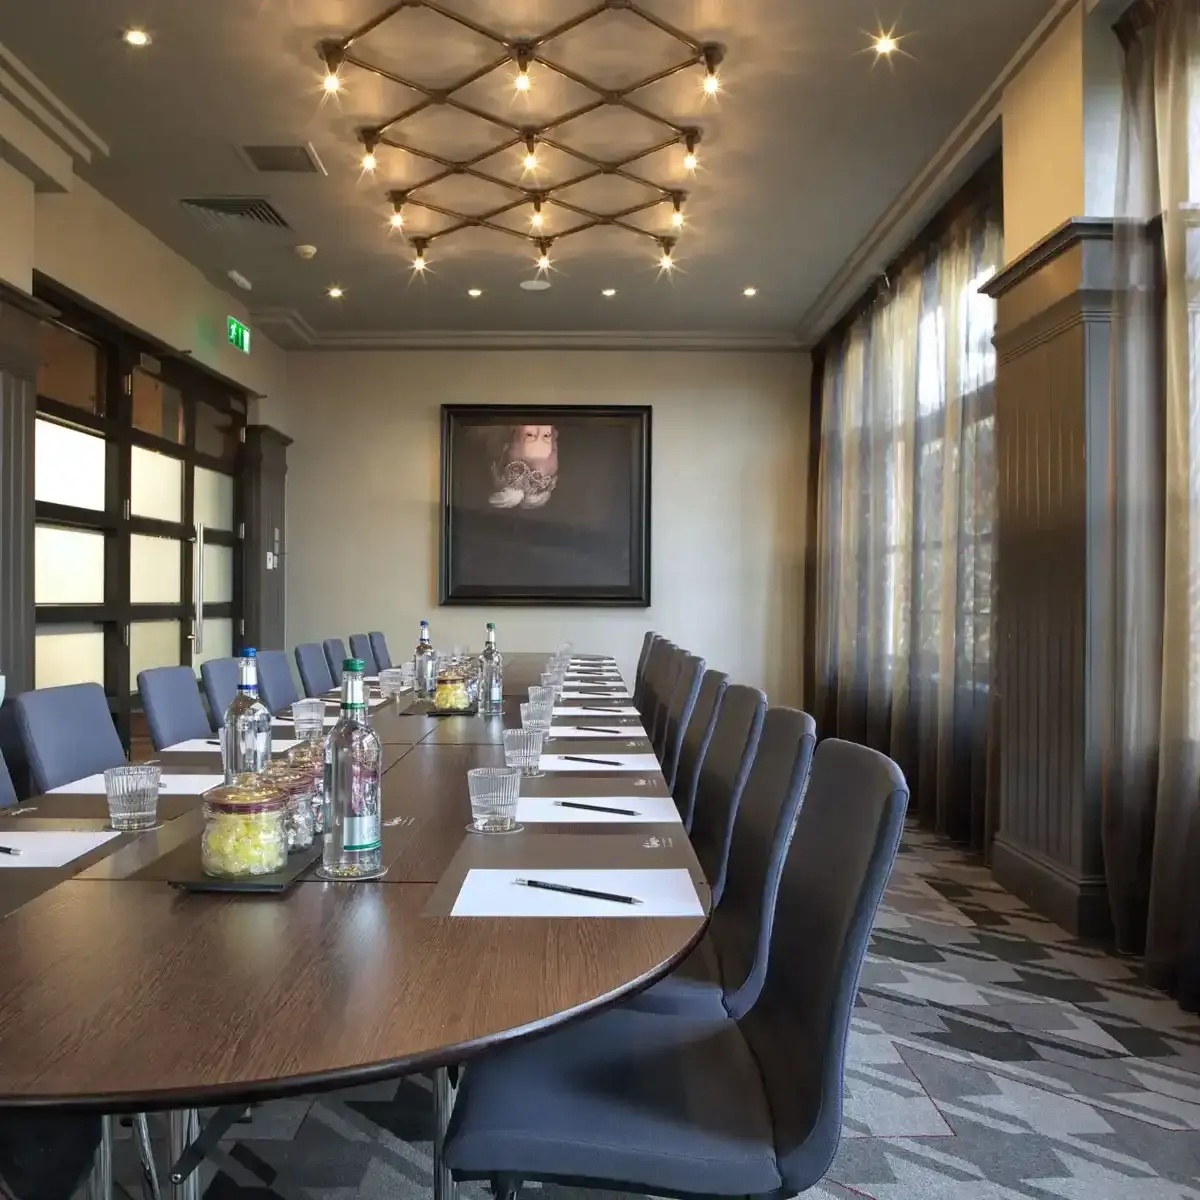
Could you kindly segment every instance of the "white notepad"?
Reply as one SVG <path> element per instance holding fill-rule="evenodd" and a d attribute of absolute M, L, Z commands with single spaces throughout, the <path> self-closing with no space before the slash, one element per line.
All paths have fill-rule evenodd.
<path fill-rule="evenodd" d="M 704 912 L 687 869 L 544 870 L 530 868 L 522 869 L 469 869 L 452 910 L 453 917 L 549 917 L 570 918 L 593 917 L 701 917 Z M 518 879 L 539 880 L 638 898 L 641 904 L 629 904 L 528 887 L 513 882 Z"/>
<path fill-rule="evenodd" d="M 592 691 L 564 690 L 559 697 L 564 700 L 587 700 L 605 703 L 611 700 L 628 700 L 632 697 L 626 688 L 622 687 L 618 689 L 606 689 L 602 691 Z"/>
<path fill-rule="evenodd" d="M 158 753 L 220 753 L 220 744 L 214 744 L 217 739 L 190 739 L 164 748 Z M 271 744 L 271 754 L 283 753 L 300 743 L 296 738 L 288 740 L 273 740 Z"/>
<path fill-rule="evenodd" d="M 272 720 L 272 727 L 294 728 L 294 723 L 291 718 L 276 718 Z M 325 716 L 323 723 L 325 727 L 333 727 L 338 720 L 338 716 Z"/>
<path fill-rule="evenodd" d="M 555 706 L 552 715 L 557 716 L 585 717 L 602 721 L 606 715 L 613 716 L 640 716 L 638 709 L 630 705 L 625 705 L 614 703 L 605 703 L 599 698 L 594 698 L 594 707 L 588 707 L 577 705 Z"/>
<path fill-rule="evenodd" d="M 323 701 L 326 705 L 330 705 L 336 707 L 340 710 L 341 701 L 340 698 L 327 698 Z M 368 707 L 373 708 L 377 707 L 385 703 L 385 699 L 380 698 L 368 700 Z"/>
<path fill-rule="evenodd" d="M 568 660 L 568 666 L 572 668 L 583 668 L 596 667 L 601 668 L 615 666 L 616 662 L 615 658 L 611 656 L 603 656 L 596 658 L 572 658 Z"/>
<path fill-rule="evenodd" d="M 601 752 L 598 747 L 594 758 L 616 765 L 600 765 L 596 762 L 580 762 L 577 757 L 558 754 L 541 754 L 539 761 L 539 768 L 544 771 L 564 772 L 568 771 L 589 772 L 613 772 L 622 771 L 639 772 L 656 771 L 660 769 L 659 761 L 653 753 L 615 753 Z"/>
<path fill-rule="evenodd" d="M 208 774 L 162 774 L 161 779 L 160 795 L 199 795 L 208 789 L 224 783 L 224 776 Z M 102 773 L 89 776 L 74 782 L 51 789 L 48 794 L 64 793 L 69 794 L 106 795 L 104 777 Z M 47 815 L 53 815 L 51 810 Z"/>
<path fill-rule="evenodd" d="M 679 823 L 679 811 L 671 797 L 655 796 L 606 796 L 602 797 L 519 797 L 515 820 L 527 823 L 570 823 L 574 824 L 597 823 Z M 637 815 L 596 811 L 609 808 L 626 810 Z M 555 800 L 565 801 L 571 804 L 593 806 L 588 808 L 564 807 Z"/>
<path fill-rule="evenodd" d="M 0 854 L 0 868 L 57 868 L 84 856 L 119 835 L 116 831 L 21 831 L 0 832 L 0 845 L 19 850 L 19 855 Z"/>
<path fill-rule="evenodd" d="M 609 727 L 620 732 L 612 733 L 599 733 L 592 730 L 569 725 L 552 725 L 549 731 L 549 741 L 558 738 L 588 739 L 616 741 L 627 740 L 631 738 L 642 738 L 646 735 L 640 725 L 633 725 L 621 727 L 617 726 Z"/>

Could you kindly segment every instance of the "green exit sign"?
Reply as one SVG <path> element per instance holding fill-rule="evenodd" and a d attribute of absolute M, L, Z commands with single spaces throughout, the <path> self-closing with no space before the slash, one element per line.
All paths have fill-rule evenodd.
<path fill-rule="evenodd" d="M 250 328 L 230 315 L 227 319 L 227 338 L 229 343 L 244 353 L 250 354 Z"/>

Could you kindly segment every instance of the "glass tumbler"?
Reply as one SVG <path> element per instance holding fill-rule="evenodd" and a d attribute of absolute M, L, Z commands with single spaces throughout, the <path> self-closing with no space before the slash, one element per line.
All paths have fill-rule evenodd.
<path fill-rule="evenodd" d="M 506 766 L 519 767 L 523 776 L 532 778 L 543 776 L 539 764 L 545 732 L 539 729 L 524 728 L 519 730 L 505 730 L 503 735 Z"/>
<path fill-rule="evenodd" d="M 291 709 L 296 739 L 300 741 L 310 741 L 322 736 L 324 729 L 325 703 L 320 699 L 303 699 L 292 703 Z"/>
<path fill-rule="evenodd" d="M 548 705 L 552 707 L 556 696 L 554 687 L 533 685 L 528 688 L 529 703 L 541 706 Z"/>
<path fill-rule="evenodd" d="M 521 827 L 515 822 L 521 773 L 516 766 L 472 768 L 467 772 L 472 816 L 470 830 L 481 833 L 504 833 L 517 832 Z"/>
<path fill-rule="evenodd" d="M 381 671 L 379 675 L 379 684 L 381 695 L 385 701 L 391 700 L 405 690 L 403 682 L 403 670 L 396 668 L 389 668 Z"/>
<path fill-rule="evenodd" d="M 540 730 L 547 736 L 552 722 L 552 706 L 547 704 L 521 703 L 520 708 L 520 714 L 523 728 L 529 729 Z"/>
<path fill-rule="evenodd" d="M 128 831 L 153 829 L 157 823 L 157 804 L 161 782 L 161 765 L 133 764 L 109 768 L 104 773 L 111 828 L 115 830 Z"/>
<path fill-rule="evenodd" d="M 561 698 L 564 689 L 565 673 L 558 669 L 551 671 L 544 671 L 541 675 L 541 680 L 542 686 L 554 689 L 555 698 Z"/>

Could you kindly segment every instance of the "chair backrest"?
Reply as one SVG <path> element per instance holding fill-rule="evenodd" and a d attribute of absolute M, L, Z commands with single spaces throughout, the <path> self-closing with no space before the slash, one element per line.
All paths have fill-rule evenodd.
<path fill-rule="evenodd" d="M 704 659 L 687 653 L 681 659 L 673 693 L 667 708 L 663 738 L 662 754 L 660 760 L 664 776 L 669 790 L 674 788 L 683 734 L 695 705 L 705 667 Z"/>
<path fill-rule="evenodd" d="M 335 685 L 322 646 L 316 642 L 300 644 L 295 647 L 295 657 L 305 694 L 309 697 L 319 697 L 332 690 Z"/>
<path fill-rule="evenodd" d="M 644 684 L 644 677 L 648 658 L 652 647 L 656 641 L 660 639 L 660 635 L 653 631 L 647 631 L 645 634 L 636 669 L 632 694 L 635 706 L 638 704 Z"/>
<path fill-rule="evenodd" d="M 909 792 L 903 774 L 890 758 L 864 747 L 833 739 L 821 741 L 815 752 L 809 785 L 782 872 L 765 984 L 756 1003 L 738 1023 L 758 1064 L 772 1115 L 778 1165 L 787 1194 L 805 1191 L 825 1175 L 836 1150 L 842 1125 L 844 1054 L 862 965 L 875 915 L 887 884 L 903 830 Z"/>
<path fill-rule="evenodd" d="M 283 650 L 259 650 L 257 654 L 257 667 L 260 698 L 267 709 L 273 713 L 285 712 L 300 696 L 296 685 L 288 655 Z"/>
<path fill-rule="evenodd" d="M 380 631 L 372 631 L 369 635 L 370 644 L 378 671 L 391 669 L 393 665 L 384 633 Z"/>
<path fill-rule="evenodd" d="M 329 638 L 322 643 L 327 664 L 334 686 L 341 687 L 343 675 L 343 663 L 348 656 L 343 640 L 339 638 Z"/>
<path fill-rule="evenodd" d="M 649 722 L 647 726 L 655 751 L 661 761 L 666 738 L 666 728 L 670 703 L 687 655 L 686 651 L 676 645 L 672 644 L 665 653 L 654 689 L 654 698 Z"/>
<path fill-rule="evenodd" d="M 659 697 L 659 693 L 664 685 L 663 676 L 671 660 L 671 652 L 675 645 L 665 638 L 660 637 L 654 642 L 648 655 L 640 698 L 636 705 L 642 717 L 644 728 L 650 733 Z"/>
<path fill-rule="evenodd" d="M 35 787 L 42 792 L 125 763 L 126 757 L 112 718 L 104 691 L 97 683 L 87 683 L 31 691 L 18 695 L 14 702 L 16 722 L 24 747 Z"/>
<path fill-rule="evenodd" d="M 351 657 L 363 660 L 365 675 L 377 675 L 379 669 L 374 654 L 369 636 L 365 634 L 351 634 L 350 639 Z"/>
<path fill-rule="evenodd" d="M 142 670 L 137 677 L 137 684 L 152 743 L 156 751 L 186 740 L 210 737 L 212 729 L 193 670 L 185 665 Z"/>
<path fill-rule="evenodd" d="M 806 713 L 792 708 L 770 707 L 766 712 L 753 764 L 743 791 L 731 837 L 725 884 L 721 900 L 710 921 L 709 936 L 717 952 L 727 1009 L 736 1019 L 750 1009 L 761 992 L 766 975 L 771 933 L 781 875 L 808 783 L 816 737 L 815 721 Z"/>
<path fill-rule="evenodd" d="M 673 794 L 685 829 L 690 830 L 692 813 L 700 769 L 714 729 L 721 701 L 729 682 L 729 675 L 710 669 L 704 673 L 690 717 L 684 729 L 679 754 Z"/>
<path fill-rule="evenodd" d="M 239 660 L 232 657 L 210 659 L 201 665 L 201 677 L 209 707 L 213 728 L 218 730 L 224 727 L 226 710 L 237 693 L 239 672 Z"/>
<path fill-rule="evenodd" d="M 13 806 L 17 803 L 17 797 L 14 785 L 6 763 L 2 755 L 0 755 L 0 810 Z"/>
<path fill-rule="evenodd" d="M 718 713 L 716 724 L 700 769 L 690 833 L 693 848 L 712 890 L 713 905 L 719 902 L 724 886 L 731 835 L 743 789 L 755 756 L 767 705 L 766 697 L 760 690 L 734 683 L 726 688 Z"/>

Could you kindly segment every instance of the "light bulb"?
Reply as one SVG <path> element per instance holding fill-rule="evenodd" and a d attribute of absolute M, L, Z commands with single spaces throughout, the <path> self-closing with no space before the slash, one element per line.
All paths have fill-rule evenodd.
<path fill-rule="evenodd" d="M 152 40 L 151 36 L 144 29 L 138 28 L 131 28 L 124 31 L 123 36 L 123 40 L 129 45 L 133 47 L 140 48 L 150 45 Z"/>
<path fill-rule="evenodd" d="M 536 229 L 541 229 L 544 224 L 544 214 L 539 210 L 535 210 L 532 214 L 530 219 L 532 227 Z"/>
<path fill-rule="evenodd" d="M 538 165 L 538 160 L 535 152 L 530 152 L 525 155 L 523 162 L 524 170 L 528 172 L 535 170 Z"/>
<path fill-rule="evenodd" d="M 536 261 L 537 268 L 541 271 L 546 271 L 550 269 L 551 263 L 548 253 L 543 252 Z"/>
<path fill-rule="evenodd" d="M 672 256 L 670 252 L 664 251 L 660 258 L 660 268 L 664 271 L 670 271 L 674 265 Z"/>
<path fill-rule="evenodd" d="M 361 166 L 364 171 L 373 172 L 377 166 L 377 160 L 375 154 L 371 151 L 366 151 L 361 158 Z"/>
<path fill-rule="evenodd" d="M 470 288 L 467 293 L 470 298 L 478 298 L 482 296 L 482 290 L 478 288 Z"/>
<path fill-rule="evenodd" d="M 527 71 L 520 69 L 514 79 L 514 88 L 519 92 L 526 92 L 530 89 L 531 81 Z"/>
<path fill-rule="evenodd" d="M 422 251 L 418 253 L 414 258 L 412 264 L 412 269 L 419 273 L 424 271 L 427 265 Z"/>
<path fill-rule="evenodd" d="M 328 287 L 327 294 L 329 298 L 337 300 L 343 297 L 344 291 L 338 284 Z"/>
<path fill-rule="evenodd" d="M 881 34 L 874 40 L 874 47 L 875 51 L 878 56 L 886 56 L 895 52 L 898 47 L 897 39 L 892 34 Z"/>
<path fill-rule="evenodd" d="M 323 87 L 325 92 L 331 94 L 337 93 L 340 90 L 341 84 L 339 76 L 335 72 L 330 72 L 325 75 L 323 82 Z"/>
<path fill-rule="evenodd" d="M 610 298 L 616 295 L 616 288 L 606 288 L 602 290 L 602 297 Z"/>
<path fill-rule="evenodd" d="M 682 228 L 684 221 L 683 212 L 677 209 L 672 214 L 671 219 L 671 223 L 674 228 Z"/>
<path fill-rule="evenodd" d="M 690 151 L 684 155 L 683 166 L 686 171 L 696 171 L 698 164 L 698 160 L 697 155 Z"/>
<path fill-rule="evenodd" d="M 714 96 L 720 91 L 720 83 L 719 76 L 715 73 L 708 73 L 705 77 L 702 85 L 705 95 L 710 96 Z"/>
<path fill-rule="evenodd" d="M 757 287 L 749 286 L 743 289 L 743 295 L 746 297 L 753 297 L 757 295 Z"/>
<path fill-rule="evenodd" d="M 403 214 L 399 211 L 395 211 L 389 219 L 391 227 L 395 229 L 402 229 L 404 221 Z"/>

